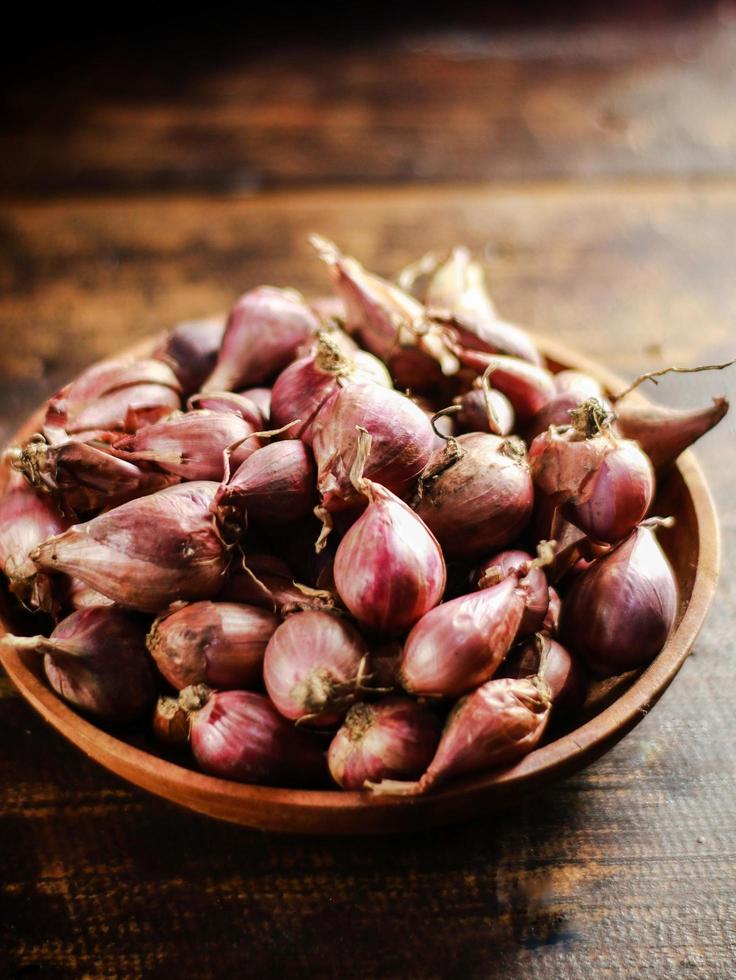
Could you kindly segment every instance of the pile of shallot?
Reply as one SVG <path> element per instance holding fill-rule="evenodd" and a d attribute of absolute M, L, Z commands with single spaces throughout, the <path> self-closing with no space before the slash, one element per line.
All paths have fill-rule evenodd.
<path fill-rule="evenodd" d="M 80 712 L 104 725 L 144 726 L 173 758 L 190 757 L 206 773 L 249 783 L 420 794 L 460 775 L 509 766 L 580 716 L 589 681 L 643 668 L 659 653 L 678 615 L 677 583 L 658 538 L 671 519 L 650 514 L 656 487 L 681 451 L 718 422 L 729 408 L 724 398 L 697 412 L 656 409 L 606 391 L 587 373 L 551 370 L 525 331 L 499 318 L 478 264 L 464 247 L 406 268 L 397 283 L 378 277 L 320 237 L 312 239 L 335 293 L 310 303 L 294 290 L 261 286 L 240 297 L 227 318 L 182 323 L 152 346 L 147 356 L 118 358 L 93 366 L 49 400 L 39 433 L 4 455 L 11 472 L 0 506 L 0 564 L 15 602 L 36 613 L 36 636 L 6 636 L 3 641 L 37 660 L 54 692 Z"/>

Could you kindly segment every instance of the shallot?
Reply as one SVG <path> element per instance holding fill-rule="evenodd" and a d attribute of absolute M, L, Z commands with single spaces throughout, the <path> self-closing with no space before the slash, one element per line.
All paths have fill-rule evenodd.
<path fill-rule="evenodd" d="M 431 424 L 422 409 L 408 398 L 396 391 L 383 388 L 375 384 L 354 384 L 336 391 L 320 412 L 313 426 L 313 449 L 318 469 L 318 486 L 322 496 L 322 507 L 329 511 L 360 503 L 359 496 L 349 477 L 357 454 L 357 427 L 367 430 L 372 436 L 372 453 L 365 470 L 365 477 L 386 487 L 398 496 L 402 496 L 409 491 L 430 458 L 434 437 Z"/>
<path fill-rule="evenodd" d="M 142 427 L 166 416 L 181 407 L 181 387 L 175 374 L 167 364 L 155 359 L 115 359 L 93 365 L 49 400 L 44 422 L 44 434 L 53 442 L 65 440 L 68 435 L 92 432 L 123 431 L 133 432 Z"/>
<path fill-rule="evenodd" d="M 87 443 L 71 439 L 51 445 L 41 433 L 33 436 L 25 446 L 11 449 L 6 455 L 12 467 L 23 474 L 33 487 L 55 495 L 70 509 L 76 513 L 84 513 L 103 507 L 115 506 L 178 482 L 176 477 L 144 462 L 139 464 L 117 457 L 107 443 Z"/>
<path fill-rule="evenodd" d="M 476 558 L 509 544 L 521 533 L 531 517 L 533 502 L 533 488 L 523 444 L 515 438 L 504 439 L 485 433 L 466 433 L 449 442 L 446 448 L 434 452 L 422 477 L 420 495 L 414 509 L 437 538 L 447 557 Z"/>
<path fill-rule="evenodd" d="M 252 430 L 261 430 L 265 428 L 268 421 L 268 412 L 265 417 L 262 410 L 256 402 L 244 394 L 240 394 L 232 392 L 214 392 L 193 394 L 187 401 L 187 407 L 190 412 L 200 409 L 223 413 L 232 413 L 239 416 L 252 426 Z"/>
<path fill-rule="evenodd" d="M 634 403 L 621 405 L 616 404 L 617 427 L 625 439 L 635 440 L 650 459 L 657 473 L 662 473 L 672 466 L 680 454 L 719 422 L 727 413 L 730 404 L 724 397 L 714 398 L 711 405 L 701 409 L 687 409 L 681 410 L 653 405 L 643 405 Z"/>
<path fill-rule="evenodd" d="M 255 405 L 259 409 L 265 424 L 270 422 L 271 388 L 259 387 L 252 387 L 238 393 L 246 398 Z"/>
<path fill-rule="evenodd" d="M 203 684 L 183 689 L 176 701 L 164 699 L 164 710 L 177 719 L 178 739 L 188 740 L 196 762 L 205 772 L 224 778 L 249 783 L 300 786 L 313 786 L 324 782 L 326 775 L 325 755 L 308 735 L 298 730 L 281 716 L 265 696 L 249 691 L 213 691 Z"/>
<path fill-rule="evenodd" d="M 491 678 L 508 652 L 518 632 L 529 598 L 527 587 L 514 573 L 495 585 L 445 602 L 425 614 L 414 626 L 405 642 L 399 663 L 398 675 L 402 688 L 417 696 L 454 698 L 471 690 Z"/>
<path fill-rule="evenodd" d="M 492 386 L 504 394 L 512 404 L 517 422 L 523 427 L 530 422 L 533 418 L 556 393 L 553 375 L 543 367 L 515 357 L 488 353 L 463 348 L 459 353 L 462 364 L 480 376 L 488 372 Z"/>
<path fill-rule="evenodd" d="M 264 446 L 243 461 L 228 482 L 219 488 L 215 502 L 216 508 L 233 508 L 249 518 L 266 525 L 286 524 L 307 516 L 312 510 L 316 501 L 315 485 L 316 469 L 311 450 L 300 440 L 290 439 Z"/>
<path fill-rule="evenodd" d="M 264 664 L 264 680 L 269 696 L 280 713 L 291 720 L 323 727 L 338 723 L 360 691 L 367 674 L 367 646 L 357 630 L 344 619 L 332 612 L 306 611 L 289 616 L 276 630 L 266 648 Z"/>
<path fill-rule="evenodd" d="M 51 581 L 46 574 L 40 572 L 30 555 L 42 542 L 55 535 L 59 535 L 69 527 L 71 521 L 60 512 L 55 500 L 50 496 L 32 489 L 18 476 L 17 481 L 0 499 L 0 568 L 7 578 L 10 590 L 26 606 L 51 611 L 54 605 Z"/>
<path fill-rule="evenodd" d="M 506 436 L 514 430 L 514 411 L 507 397 L 493 388 L 486 394 L 481 387 L 474 386 L 461 396 L 456 397 L 455 402 L 461 409 L 455 417 L 460 428 L 468 433 L 474 431 Z"/>
<path fill-rule="evenodd" d="M 180 484 L 124 504 L 48 539 L 32 552 L 31 558 L 41 570 L 52 572 L 65 572 L 76 577 L 123 607 L 157 613 L 174 601 L 213 597 L 221 588 L 229 560 L 229 548 L 209 511 L 219 486 L 215 483 L 200 481 Z"/>
<path fill-rule="evenodd" d="M 400 633 L 410 627 L 441 600 L 446 585 L 446 571 L 442 552 L 435 537 L 418 516 L 387 488 L 366 478 L 363 474 L 371 451 L 372 437 L 362 428 L 351 478 L 355 490 L 367 498 L 368 507 L 347 532 L 338 546 L 334 563 L 334 580 L 338 593 L 349 610 L 361 624 L 383 633 Z"/>
<path fill-rule="evenodd" d="M 678 606 L 678 591 L 673 571 L 655 536 L 656 527 L 669 522 L 655 518 L 641 524 L 611 552 L 598 559 L 576 578 L 562 605 L 560 635 L 563 643 L 575 654 L 581 657 L 597 676 L 611 676 L 648 664 L 663 646 L 673 626 Z"/>
<path fill-rule="evenodd" d="M 220 316 L 182 322 L 167 333 L 155 351 L 154 357 L 164 361 L 171 367 L 180 383 L 185 395 L 198 390 L 201 385 L 212 371 L 216 363 L 225 328 L 225 318 Z"/>
<path fill-rule="evenodd" d="M 321 259 L 329 265 L 334 288 L 345 307 L 345 326 L 348 332 L 356 336 L 361 345 L 386 363 L 399 386 L 422 390 L 437 382 L 444 375 L 451 375 L 457 372 L 459 364 L 447 337 L 447 330 L 429 321 L 424 306 L 391 282 L 369 273 L 353 258 L 343 255 L 334 244 L 318 236 L 312 236 L 312 241 Z"/>
<path fill-rule="evenodd" d="M 118 609 L 102 606 L 75 611 L 59 623 L 49 636 L 22 637 L 6 635 L 2 641 L 18 651 L 38 653 L 44 655 L 44 669 L 50 685 L 63 699 L 84 712 L 106 721 L 121 724 L 133 721 L 154 703 L 156 691 L 154 675 L 145 644 L 146 624 L 133 614 Z"/>
<path fill-rule="evenodd" d="M 330 773 L 337 784 L 347 790 L 361 790 L 367 781 L 378 782 L 383 779 L 415 779 L 420 777 L 433 759 L 439 740 L 441 727 L 435 714 L 427 707 L 407 697 L 392 696 L 374 703 L 359 702 L 350 708 L 342 725 L 331 742 L 327 756 Z"/>
<path fill-rule="evenodd" d="M 532 750 L 541 739 L 549 719 L 551 704 L 549 687 L 543 679 L 537 676 L 530 678 L 501 678 L 489 681 L 456 703 L 448 718 L 435 755 L 422 777 L 416 783 L 384 780 L 369 787 L 379 793 L 405 795 L 421 794 L 459 775 L 511 765 Z"/>
<path fill-rule="evenodd" d="M 538 631 L 543 625 L 549 607 L 549 588 L 544 572 L 528 553 L 517 549 L 511 549 L 497 554 L 488 559 L 477 569 L 475 577 L 476 587 L 482 589 L 496 584 L 509 576 L 522 577 L 528 593 L 527 604 L 520 623 L 517 636 L 522 637 Z"/>
<path fill-rule="evenodd" d="M 344 355 L 329 333 L 320 332 L 315 351 L 287 366 L 276 380 L 272 389 L 271 408 L 271 424 L 275 427 L 283 426 L 296 419 L 300 420 L 300 425 L 290 427 L 289 436 L 311 443 L 313 421 L 330 396 L 347 384 L 373 382 L 385 388 L 393 388 L 390 375 L 382 362 L 368 352 L 358 351 L 352 356 Z"/>
<path fill-rule="evenodd" d="M 202 387 L 204 392 L 234 390 L 259 384 L 283 369 L 293 358 L 300 345 L 319 330 L 319 321 L 298 293 L 293 290 L 262 286 L 242 295 L 229 314 L 216 366 Z"/>
<path fill-rule="evenodd" d="M 584 671 L 576 659 L 557 641 L 543 634 L 538 634 L 513 649 L 499 670 L 499 676 L 517 678 L 541 675 L 548 686 L 555 711 L 573 712 L 581 706 L 585 698 L 587 683 Z"/>
<path fill-rule="evenodd" d="M 122 437 L 114 441 L 114 449 L 131 462 L 152 462 L 162 469 L 188 480 L 222 480 L 225 468 L 225 451 L 234 447 L 230 456 L 230 465 L 235 468 L 259 448 L 260 443 L 251 424 L 238 414 L 201 409 L 176 415 L 146 427 L 134 434 Z"/>
<path fill-rule="evenodd" d="M 559 391 L 540 409 L 525 428 L 525 437 L 530 442 L 538 435 L 544 432 L 552 426 L 567 426 L 571 424 L 571 415 L 590 397 L 594 397 L 605 411 L 611 411 L 610 402 L 601 394 L 590 396 L 574 388 Z"/>
<path fill-rule="evenodd" d="M 652 501 L 655 485 L 651 463 L 635 442 L 619 438 L 613 430 L 610 416 L 596 399 L 590 399 L 572 413 L 572 425 L 561 428 L 553 427 L 535 438 L 530 448 L 530 464 L 535 487 L 553 503 L 564 508 L 563 513 L 566 518 L 597 541 L 613 543 L 623 538 L 642 520 Z"/>
<path fill-rule="evenodd" d="M 538 364 L 542 362 L 534 344 L 524 331 L 499 319 L 485 284 L 485 277 L 481 264 L 473 260 L 468 250 L 462 247 L 455 247 L 447 261 L 436 270 L 429 284 L 425 300 L 430 316 L 451 321 L 460 343 L 464 348 L 511 355 Z"/>
<path fill-rule="evenodd" d="M 201 601 L 188 604 L 156 620 L 147 637 L 147 646 L 160 672 L 167 682 L 179 690 L 194 684 L 205 683 L 219 689 L 251 688 L 260 681 L 265 647 L 281 621 L 276 615 L 263 609 L 238 603 Z"/>

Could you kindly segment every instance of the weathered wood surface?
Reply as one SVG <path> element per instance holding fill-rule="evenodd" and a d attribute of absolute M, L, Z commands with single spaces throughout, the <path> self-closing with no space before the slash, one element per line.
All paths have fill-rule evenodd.
<path fill-rule="evenodd" d="M 51 118 L 27 120 L 46 170 L 35 164 L 23 141 L 3 145 L 5 188 L 33 195 L 60 187 L 98 190 L 97 196 L 5 203 L 0 228 L 0 409 L 4 436 L 44 396 L 89 362 L 168 323 L 227 306 L 240 289 L 265 279 L 316 291 L 325 278 L 304 239 L 317 228 L 386 273 L 429 247 L 460 240 L 485 250 L 495 297 L 505 315 L 572 343 L 626 375 L 672 362 L 706 362 L 733 355 L 736 344 L 736 280 L 732 269 L 736 203 L 732 106 L 734 71 L 728 60 L 674 58 L 669 70 L 641 45 L 665 48 L 680 23 L 645 41 L 630 28 L 614 62 L 642 61 L 627 77 L 603 63 L 598 89 L 577 72 L 570 34 L 544 37 L 545 58 L 533 60 L 538 34 L 521 33 L 497 58 L 494 71 L 536 80 L 549 140 L 532 141 L 535 170 L 522 142 L 502 149 L 497 170 L 463 170 L 463 152 L 486 125 L 470 104 L 455 130 L 471 135 L 452 148 L 440 114 L 413 127 L 402 101 L 411 79 L 395 83 L 397 103 L 376 102 L 372 116 L 407 146 L 422 132 L 440 148 L 433 174 L 370 169 L 370 150 L 340 114 L 340 84 L 353 91 L 347 59 L 311 94 L 314 137 L 274 112 L 276 81 L 261 84 L 253 65 L 198 81 L 199 104 L 186 108 L 193 90 L 183 85 L 177 111 L 200 119 L 189 133 L 164 127 L 179 171 L 161 170 L 162 144 L 130 142 L 131 109 L 109 117 L 104 130 L 112 145 L 134 152 L 105 169 L 96 187 L 73 126 L 55 168 L 47 166 L 58 123 Z M 736 958 L 736 793 L 733 638 L 736 615 L 736 505 L 733 499 L 735 421 L 729 417 L 699 448 L 722 516 L 724 567 L 719 596 L 693 656 L 655 710 L 620 745 L 588 770 L 508 814 L 407 838 L 360 841 L 271 837 L 204 820 L 130 789 L 83 758 L 42 724 L 4 681 L 0 685 L 0 974 L 112 977 L 202 976 L 449 977 L 732 977 Z M 597 179 L 419 187 L 220 196 L 216 194 L 137 195 L 162 185 L 160 174 L 172 173 L 172 186 L 233 187 L 231 182 L 180 180 L 188 157 L 196 173 L 209 134 L 217 141 L 223 104 L 234 114 L 246 95 L 245 113 L 271 119 L 297 175 L 272 179 L 451 178 L 567 174 Z M 657 121 L 659 140 L 646 168 L 622 166 L 620 154 L 600 135 L 583 146 L 575 136 L 588 125 L 584 100 L 607 90 L 622 93 Z M 736 397 L 736 381 L 727 373 L 665 380 L 661 399 L 686 405 L 725 391 Z M 449 60 L 425 79 L 426 101 L 454 98 L 459 112 L 472 63 Z M 247 142 L 228 145 L 227 173 L 233 161 L 247 173 L 267 157 L 263 128 Z M 304 161 L 304 142 L 318 148 L 329 128 L 345 146 L 341 160 Z M 727 15 L 693 29 L 692 44 L 705 32 L 722 53 L 734 42 Z M 135 100 L 146 127 L 159 111 L 153 98 Z M 280 106 L 291 105 L 292 81 L 282 68 Z M 77 118 L 94 118 L 104 100 L 88 98 Z M 680 100 L 683 76 L 699 97 Z M 504 116 L 496 107 L 500 126 L 516 113 L 510 101 Z M 376 127 L 371 139 L 387 141 L 388 130 Z"/>
<path fill-rule="evenodd" d="M 194 30 L 166 33 L 171 47 L 162 52 L 136 35 L 110 54 L 83 34 L 54 46 L 37 60 L 19 57 L 5 84 L 5 109 L 0 125 L 0 192 L 26 194 L 189 189 L 228 192 L 325 182 L 516 179 L 520 177 L 732 173 L 736 162 L 736 126 L 731 109 L 736 98 L 734 13 L 728 4 L 627 3 L 615 5 L 564 4 L 559 11 L 519 13 L 502 4 L 481 4 L 465 22 L 444 10 L 445 27 L 419 9 L 355 10 L 355 18 L 326 10 L 301 17 L 306 38 L 288 15 L 271 25 L 234 22 L 230 36 L 208 46 Z M 575 24 L 576 8 L 593 8 Z"/>

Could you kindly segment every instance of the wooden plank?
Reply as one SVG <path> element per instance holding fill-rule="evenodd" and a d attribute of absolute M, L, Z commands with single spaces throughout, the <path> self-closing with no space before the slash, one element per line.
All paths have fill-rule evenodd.
<path fill-rule="evenodd" d="M 736 94 L 736 35 L 727 6 L 707 4 L 678 17 L 651 4 L 624 4 L 613 18 L 573 22 L 562 14 L 552 21 L 478 11 L 457 26 L 424 10 L 380 18 L 357 37 L 340 18 L 305 19 L 306 37 L 269 33 L 235 28 L 206 46 L 190 36 L 140 49 L 140 38 L 91 42 L 84 34 L 65 51 L 55 46 L 44 59 L 46 71 L 17 59 L 4 85 L 4 121 L 0 135 L 0 191 L 6 194 L 48 195 L 78 191 L 232 191 L 328 181 L 496 180 L 559 175 L 589 178 L 604 175 L 733 173 L 736 161 L 736 131 L 732 110 Z"/>
<path fill-rule="evenodd" d="M 631 736 L 590 770 L 513 811 L 457 827 L 398 838 L 363 841 L 269 837 L 204 820 L 127 789 L 47 732 L 22 702 L 3 703 L 0 719 L 13 749 L 3 754 L 0 858 L 2 865 L 0 936 L 9 966 L 72 976 L 161 976 L 186 962 L 190 975 L 371 977 L 528 976 L 536 978 L 650 976 L 727 977 L 732 969 L 736 924 L 730 892 L 736 865 L 733 837 L 736 815 L 731 749 L 736 733 L 727 695 L 733 679 L 726 663 L 711 655 L 708 675 L 693 658 L 660 706 Z"/>

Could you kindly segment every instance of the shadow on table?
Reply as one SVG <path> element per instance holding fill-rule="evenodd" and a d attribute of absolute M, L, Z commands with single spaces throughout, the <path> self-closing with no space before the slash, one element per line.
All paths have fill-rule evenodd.
<path fill-rule="evenodd" d="M 511 810 L 453 827 L 400 836 L 334 839 L 271 835 L 211 821 L 127 788 L 47 730 L 24 703 L 10 697 L 0 701 L 2 732 L 14 734 L 13 752 L 6 757 L 7 789 L 0 814 L 0 861 L 4 882 L 0 902 L 0 942 L 17 968 L 56 972 L 64 962 L 80 973 L 101 970 L 136 976 L 136 962 L 147 976 L 163 975 L 185 962 L 191 975 L 328 976 L 483 976 L 502 965 L 507 976 L 549 947 L 561 952 L 577 938 L 570 912 L 582 873 L 577 846 L 594 811 L 579 780 L 571 780 Z"/>

